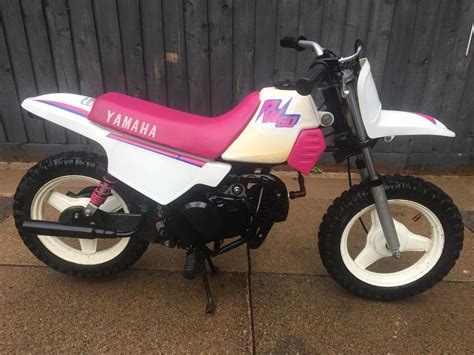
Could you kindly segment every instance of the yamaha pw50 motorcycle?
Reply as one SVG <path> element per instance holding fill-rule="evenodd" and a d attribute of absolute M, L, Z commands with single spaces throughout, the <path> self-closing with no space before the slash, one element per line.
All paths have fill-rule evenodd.
<path fill-rule="evenodd" d="M 337 163 L 353 157 L 363 182 L 353 186 L 334 201 L 323 218 L 318 235 L 320 257 L 329 274 L 345 288 L 359 296 L 371 299 L 394 300 L 414 295 L 431 287 L 441 280 L 455 264 L 463 244 L 463 225 L 459 211 L 450 197 L 433 184 L 412 176 L 382 176 L 378 174 L 371 156 L 371 149 L 378 139 L 403 135 L 434 135 L 450 137 L 456 136 L 438 120 L 425 114 L 386 110 L 382 109 L 368 60 L 360 57 L 363 44 L 356 40 L 354 55 L 338 58 L 334 53 L 303 37 L 285 37 L 281 42 L 282 47 L 313 50 L 315 58 L 306 77 L 251 93 L 234 108 L 221 116 L 210 118 L 187 113 L 118 93 L 107 93 L 96 98 L 64 93 L 42 95 L 24 100 L 21 106 L 32 114 L 76 132 L 98 143 L 105 151 L 107 157 L 81 152 L 67 152 L 47 158 L 30 169 L 20 182 L 14 198 L 14 215 L 17 228 L 24 242 L 36 257 L 56 270 L 72 275 L 88 277 L 108 275 L 130 267 L 141 257 L 151 242 L 186 250 L 184 276 L 192 279 L 202 270 L 208 297 L 208 312 L 212 314 L 214 307 L 205 270 L 216 271 L 211 258 L 245 244 L 252 249 L 260 247 L 274 224 L 287 220 L 289 200 L 306 196 L 303 174 L 309 174 L 324 151 L 332 152 Z M 298 173 L 299 191 L 288 192 L 282 180 L 270 172 L 273 167 L 285 163 Z M 326 104 L 318 109 L 310 95 L 315 87 L 320 89 Z M 326 143 L 322 128 L 332 134 L 330 147 Z"/>

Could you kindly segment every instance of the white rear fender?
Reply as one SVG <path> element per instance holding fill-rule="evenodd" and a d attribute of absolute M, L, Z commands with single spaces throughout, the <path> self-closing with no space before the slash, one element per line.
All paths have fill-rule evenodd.
<path fill-rule="evenodd" d="M 108 159 L 108 172 L 119 180 L 160 204 L 165 205 L 176 199 L 195 185 L 200 184 L 214 187 L 218 185 L 231 169 L 231 165 L 214 161 L 210 161 L 154 144 L 135 137 L 130 137 L 105 128 L 90 121 L 87 117 L 94 102 L 93 98 L 80 95 L 68 94 L 50 94 L 26 99 L 22 103 L 23 108 L 35 115 L 66 128 L 95 141 L 103 147 Z"/>
<path fill-rule="evenodd" d="M 444 124 L 432 117 L 424 114 L 389 110 L 383 110 L 371 72 L 368 60 L 364 58 L 360 60 L 361 65 L 361 69 L 358 80 L 357 88 L 359 104 L 362 117 L 367 133 L 370 138 L 375 138 L 405 135 L 434 135 L 450 137 L 454 137 L 455 133 L 447 128 Z"/>

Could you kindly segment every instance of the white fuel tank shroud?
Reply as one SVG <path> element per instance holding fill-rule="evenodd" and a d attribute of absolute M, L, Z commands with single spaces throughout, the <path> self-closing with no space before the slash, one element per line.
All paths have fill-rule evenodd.
<path fill-rule="evenodd" d="M 22 103 L 23 108 L 37 116 L 66 128 L 97 142 L 104 148 L 108 159 L 108 172 L 119 180 L 160 204 L 165 205 L 176 199 L 195 185 L 200 184 L 211 186 L 217 186 L 231 169 L 231 165 L 213 161 L 208 161 L 153 144 L 134 137 L 130 139 L 124 135 L 105 128 L 89 121 L 87 117 L 95 99 L 86 96 L 71 94 L 49 94 L 26 99 Z"/>
<path fill-rule="evenodd" d="M 365 128 L 370 138 L 375 138 L 406 135 L 434 135 L 450 137 L 454 137 L 455 133 L 447 128 L 444 124 L 432 117 L 424 114 L 390 110 L 383 110 L 371 72 L 369 61 L 365 58 L 360 60 L 361 68 L 357 84 L 358 97 L 360 109 Z"/>
<path fill-rule="evenodd" d="M 291 151 L 301 131 L 319 127 L 320 123 L 320 115 L 311 96 L 302 96 L 293 90 L 282 90 L 272 87 L 268 87 L 260 90 L 260 104 L 252 119 L 240 135 L 222 155 L 223 160 L 241 162 L 279 164 L 286 162 Z"/>

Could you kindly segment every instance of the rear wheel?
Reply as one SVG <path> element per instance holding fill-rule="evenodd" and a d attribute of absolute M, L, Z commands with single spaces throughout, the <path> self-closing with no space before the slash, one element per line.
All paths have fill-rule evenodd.
<path fill-rule="evenodd" d="M 92 239 L 67 238 L 28 234 L 23 232 L 21 227 L 23 222 L 30 219 L 39 220 L 58 221 L 60 214 L 68 208 L 80 206 L 85 207 L 89 201 L 90 195 L 106 171 L 104 160 L 94 154 L 76 153 L 65 153 L 44 160 L 29 170 L 18 186 L 14 199 L 14 213 L 16 225 L 25 244 L 38 259 L 57 270 L 71 275 L 88 277 L 103 276 L 117 272 L 130 266 L 137 261 L 147 248 L 148 242 L 134 238 Z M 126 213 L 134 212 L 136 204 L 134 192 L 124 186 L 119 184 L 100 208 L 105 211 L 111 213 L 119 212 Z"/>
<path fill-rule="evenodd" d="M 366 184 L 356 185 L 336 199 L 324 217 L 319 231 L 319 248 L 322 261 L 332 277 L 347 289 L 365 298 L 390 300 L 408 297 L 421 292 L 431 287 L 442 279 L 454 265 L 462 248 L 463 238 L 463 225 L 459 211 L 450 198 L 436 186 L 421 179 L 408 176 L 386 176 L 383 181 L 400 243 L 401 259 L 394 259 L 387 247 L 381 226 L 369 188 Z"/>

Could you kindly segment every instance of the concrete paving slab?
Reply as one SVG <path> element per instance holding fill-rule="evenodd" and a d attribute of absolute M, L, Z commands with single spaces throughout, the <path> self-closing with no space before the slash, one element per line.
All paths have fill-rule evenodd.
<path fill-rule="evenodd" d="M 179 353 L 184 352 L 214 352 L 219 348 L 231 353 L 249 352 L 251 348 L 251 326 L 247 298 L 247 275 L 224 273 L 212 278 L 211 282 L 218 304 L 217 314 L 213 317 L 204 315 L 205 295 L 201 279 L 186 281 L 177 272 L 129 271 L 112 278 L 100 280 L 83 280 L 66 276 L 45 268 L 23 267 L 0 267 L 0 352 L 11 353 L 95 353 L 101 352 L 124 353 L 159 352 Z"/>
<path fill-rule="evenodd" d="M 474 305 L 472 301 L 473 283 L 444 282 L 425 293 L 410 299 L 394 302 L 377 302 L 364 300 L 351 295 L 333 282 L 330 278 L 321 277 L 257 274 L 252 276 L 251 282 L 256 349 L 260 353 L 426 353 L 471 353 L 474 346 L 474 337 L 470 336 L 474 331 Z"/>
<path fill-rule="evenodd" d="M 0 264 L 5 265 L 39 266 L 45 265 L 35 257 L 24 244 L 20 237 L 14 224 L 14 221 L 12 215 L 2 223 L 0 223 Z"/>
<path fill-rule="evenodd" d="M 287 221 L 275 224 L 263 245 L 259 249 L 251 251 L 252 270 L 256 272 L 271 272 L 297 274 L 328 275 L 322 264 L 317 247 L 317 236 L 322 217 L 333 200 L 319 199 L 309 197 L 302 199 L 297 199 L 290 202 L 290 212 Z"/>
<path fill-rule="evenodd" d="M 28 169 L 21 167 L 16 169 L 0 169 L 0 195 L 13 195 L 21 179 Z"/>
<path fill-rule="evenodd" d="M 446 193 L 454 200 L 460 210 L 474 210 L 474 176 L 420 176 L 423 178 L 431 182 L 442 189 Z"/>

